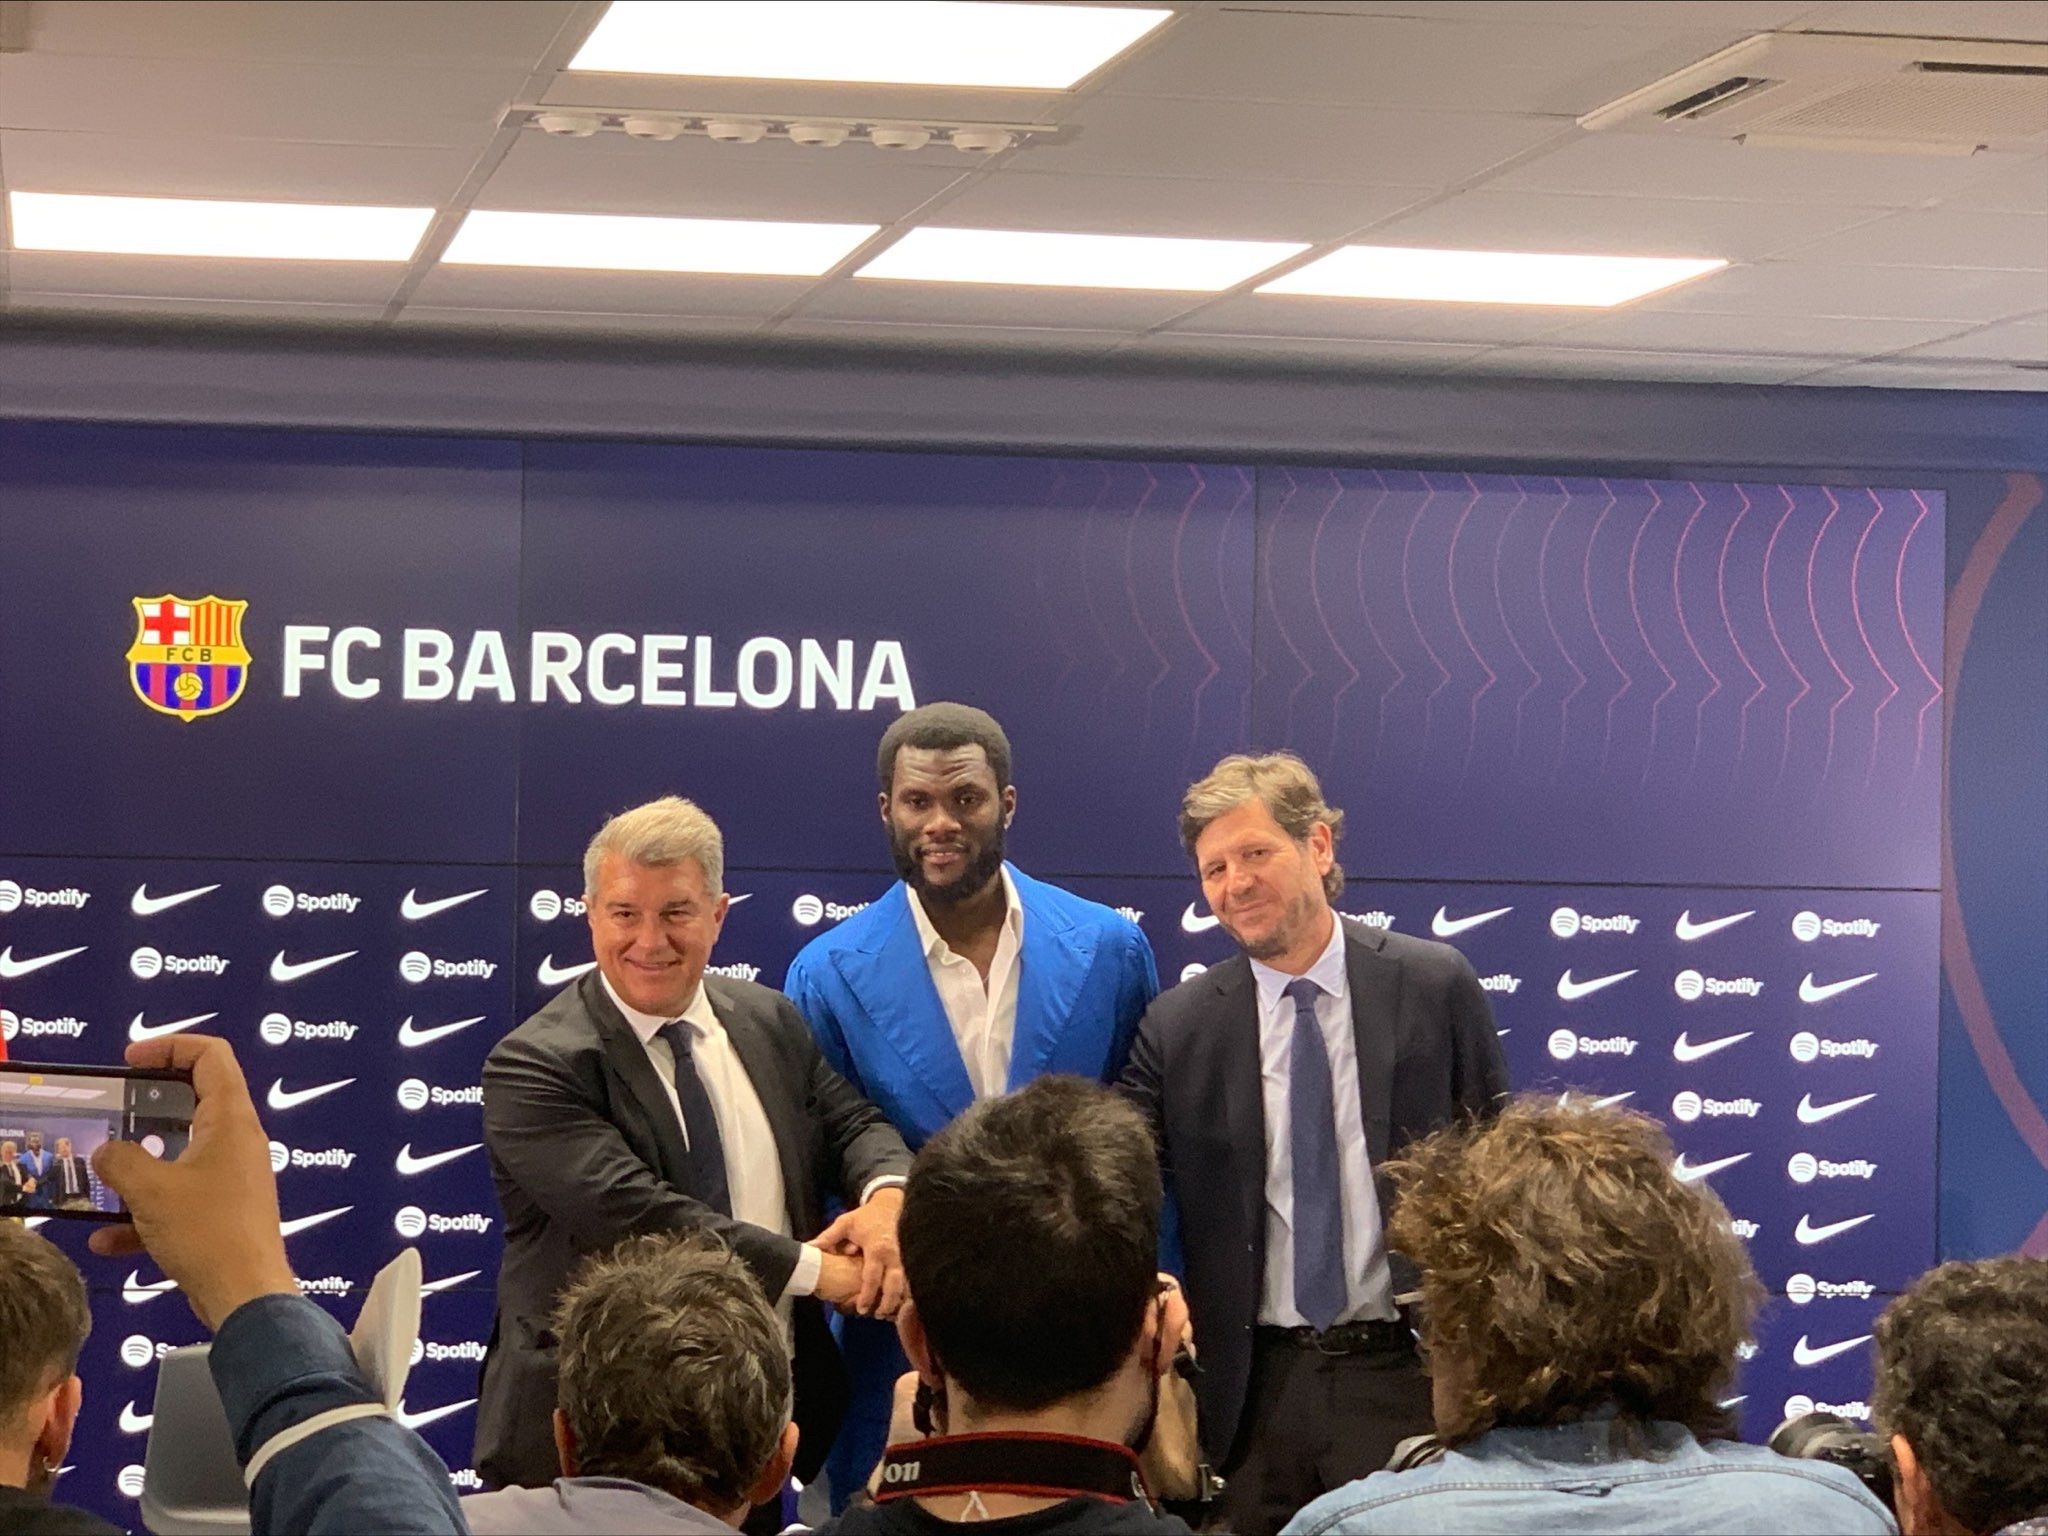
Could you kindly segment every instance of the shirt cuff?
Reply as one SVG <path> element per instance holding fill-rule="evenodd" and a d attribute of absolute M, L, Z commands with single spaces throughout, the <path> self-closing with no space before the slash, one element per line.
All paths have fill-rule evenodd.
<path fill-rule="evenodd" d="M 784 1297 L 810 1296 L 815 1294 L 821 1271 L 823 1254 L 821 1250 L 808 1244 L 800 1244 L 798 1258 L 783 1292 Z"/>
<path fill-rule="evenodd" d="M 862 1189 L 860 1203 L 865 1204 L 880 1189 L 891 1187 L 903 1188 L 908 1180 L 902 1175 L 883 1175 L 873 1179 Z"/>

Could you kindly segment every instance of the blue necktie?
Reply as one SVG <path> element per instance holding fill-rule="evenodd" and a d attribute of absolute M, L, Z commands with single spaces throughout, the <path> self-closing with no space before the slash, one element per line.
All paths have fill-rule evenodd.
<path fill-rule="evenodd" d="M 1314 1007 L 1323 989 L 1305 977 L 1289 982 L 1284 994 L 1294 1000 L 1296 1012 L 1292 1041 L 1289 1093 L 1293 1191 L 1293 1254 L 1295 1305 L 1310 1325 L 1319 1330 L 1330 1328 L 1345 1309 L 1347 1297 L 1343 1243 L 1342 1197 L 1331 1069 L 1326 1046 Z"/>
<path fill-rule="evenodd" d="M 719 1213 L 730 1217 L 732 1211 L 725 1157 L 713 1104 L 694 1063 L 690 1025 L 678 1019 L 662 1026 L 660 1033 L 669 1045 L 675 1064 L 675 1086 L 687 1140 L 693 1196 Z"/>

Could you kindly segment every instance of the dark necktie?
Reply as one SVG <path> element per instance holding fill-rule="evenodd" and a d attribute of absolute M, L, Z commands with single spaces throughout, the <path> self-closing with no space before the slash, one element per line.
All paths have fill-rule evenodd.
<path fill-rule="evenodd" d="M 1343 1210 L 1331 1067 L 1314 1007 L 1323 990 L 1305 976 L 1289 983 L 1284 992 L 1295 1004 L 1289 1088 L 1293 1194 L 1293 1265 L 1296 1308 L 1319 1331 L 1331 1327 L 1346 1308 L 1347 1294 L 1343 1246 Z"/>
<path fill-rule="evenodd" d="M 659 1033 L 667 1041 L 674 1059 L 676 1091 L 688 1144 L 688 1157 L 693 1196 L 726 1217 L 732 1212 L 725 1156 L 712 1102 L 694 1063 L 691 1028 L 687 1022 L 678 1020 L 664 1024 Z"/>

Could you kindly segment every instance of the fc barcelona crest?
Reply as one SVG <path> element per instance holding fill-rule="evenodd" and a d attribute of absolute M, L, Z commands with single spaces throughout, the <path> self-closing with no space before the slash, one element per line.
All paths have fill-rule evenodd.
<path fill-rule="evenodd" d="M 187 599 L 168 595 L 132 598 L 137 622 L 137 635 L 127 654 L 131 684 L 138 697 L 151 709 L 189 721 L 226 710 L 243 695 L 251 659 L 242 640 L 242 623 L 248 602 L 214 597 Z"/>

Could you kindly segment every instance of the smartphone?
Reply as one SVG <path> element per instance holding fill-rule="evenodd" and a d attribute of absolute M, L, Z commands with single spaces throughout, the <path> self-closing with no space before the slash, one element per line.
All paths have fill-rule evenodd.
<path fill-rule="evenodd" d="M 118 1196 L 95 1177 L 89 1159 L 103 1143 L 115 1139 L 134 1142 L 158 1157 L 175 1160 L 188 1143 L 196 1101 L 189 1072 L 174 1069 L 106 1068 L 0 1061 L 0 1216 L 124 1222 L 130 1218 Z"/>

